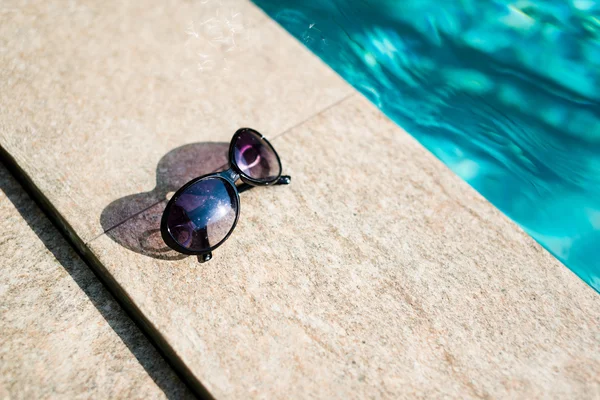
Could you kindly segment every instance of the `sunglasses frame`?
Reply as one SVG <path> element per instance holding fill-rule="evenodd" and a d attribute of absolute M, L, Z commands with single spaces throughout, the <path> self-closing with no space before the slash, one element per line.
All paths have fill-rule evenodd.
<path fill-rule="evenodd" d="M 162 216 L 160 229 L 163 240 L 170 248 L 180 253 L 188 255 L 196 255 L 201 263 L 208 261 L 212 258 L 212 252 L 226 241 L 231 235 L 235 229 L 241 212 L 241 206 L 239 194 L 254 187 L 288 184 L 292 181 L 289 176 L 282 176 L 282 165 L 278 154 L 273 146 L 264 136 L 254 129 L 248 128 L 239 128 L 231 139 L 228 153 L 229 161 L 229 168 L 224 171 L 211 173 L 192 179 L 175 192 L 167 204 Z M 206 250 L 198 251 L 191 250 L 178 243 L 171 234 L 168 225 L 168 220 L 169 212 L 171 208 L 182 194 L 191 186 L 204 179 L 219 179 L 232 186 L 236 197 L 237 207 L 235 219 L 233 224 L 226 236 L 218 243 Z M 279 173 L 273 180 L 267 181 L 254 179 L 242 172 L 238 165 L 236 164 L 234 154 L 236 142 L 239 136 L 247 132 L 250 132 L 258 135 L 271 149 L 275 155 L 279 166 Z M 236 185 L 237 180 L 242 180 L 242 184 Z"/>

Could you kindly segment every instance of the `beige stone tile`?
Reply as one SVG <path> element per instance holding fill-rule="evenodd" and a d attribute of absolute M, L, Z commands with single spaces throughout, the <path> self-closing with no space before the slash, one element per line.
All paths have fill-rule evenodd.
<path fill-rule="evenodd" d="M 600 297 L 585 284 L 362 97 L 356 95 L 273 141 L 293 182 L 287 187 L 260 188 L 243 194 L 241 216 L 235 232 L 208 263 L 200 265 L 192 257 L 182 258 L 164 248 L 157 231 L 164 202 L 150 209 L 90 243 L 91 250 L 215 398 L 288 398 L 291 392 L 299 398 L 504 397 L 533 398 L 592 398 L 600 394 Z"/>
<path fill-rule="evenodd" d="M 0 303 L 0 397 L 18 399 L 71 398 L 141 398 L 190 397 L 189 392 L 152 346 L 106 291 L 97 279 L 4 168 L 0 166 Z"/>
<path fill-rule="evenodd" d="M 350 87 L 252 4 L 246 0 L 208 1 L 84 1 L 65 5 L 64 1 L 53 0 L 46 2 L 14 2 L 14 7 L 4 7 L 0 19 L 0 142 L 85 242 L 162 198 L 166 195 L 156 185 L 156 168 L 162 156 L 173 148 L 196 142 L 227 142 L 238 127 L 251 126 L 272 137 L 299 123 L 351 93 Z M 129 203 L 130 209 L 114 210 L 101 221 L 101 216 L 112 200 L 140 192 L 150 192 L 143 203 Z"/>

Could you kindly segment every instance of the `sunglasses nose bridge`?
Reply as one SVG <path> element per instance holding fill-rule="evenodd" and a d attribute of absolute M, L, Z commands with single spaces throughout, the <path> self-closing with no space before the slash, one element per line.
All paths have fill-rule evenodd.
<path fill-rule="evenodd" d="M 218 174 L 232 183 L 235 184 L 235 183 L 239 178 L 240 180 L 240 175 L 237 171 L 232 168 L 229 169 Z"/>

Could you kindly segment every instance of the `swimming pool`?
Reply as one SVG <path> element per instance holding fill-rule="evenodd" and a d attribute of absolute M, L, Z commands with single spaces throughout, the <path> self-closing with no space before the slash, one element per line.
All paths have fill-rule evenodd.
<path fill-rule="evenodd" d="M 259 6 L 440 159 L 596 290 L 600 291 L 600 6 L 593 0 L 459 0 L 443 2 L 428 0 L 253 0 Z"/>

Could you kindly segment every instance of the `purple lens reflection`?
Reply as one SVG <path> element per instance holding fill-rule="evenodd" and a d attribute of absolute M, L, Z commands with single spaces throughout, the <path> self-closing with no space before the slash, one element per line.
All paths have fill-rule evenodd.
<path fill-rule="evenodd" d="M 257 132 L 245 128 L 236 138 L 234 144 L 234 160 L 237 166 L 243 174 L 252 179 L 266 183 L 271 182 L 278 178 L 281 173 L 281 165 L 275 152 L 269 143 L 263 139 Z"/>
<path fill-rule="evenodd" d="M 222 242 L 234 226 L 238 210 L 238 203 L 234 187 L 224 179 L 211 177 L 199 181 L 190 186 L 182 193 L 177 198 L 170 208 L 167 220 L 167 226 L 173 239 L 183 247 L 193 251 L 207 251 Z"/>

